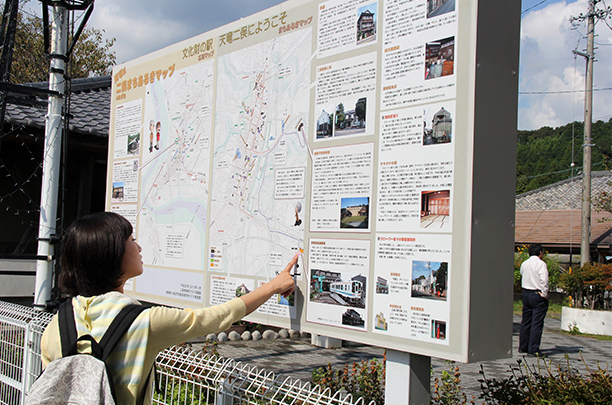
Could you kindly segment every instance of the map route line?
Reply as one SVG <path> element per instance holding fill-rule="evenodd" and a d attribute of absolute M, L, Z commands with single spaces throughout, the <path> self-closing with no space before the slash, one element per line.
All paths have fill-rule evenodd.
<path fill-rule="evenodd" d="M 160 150 L 157 154 L 140 166 L 138 170 L 140 171 L 147 166 L 156 160 L 162 157 L 163 153 L 167 151 L 173 147 L 179 142 L 178 139 L 172 143 L 165 148 Z"/>
<path fill-rule="evenodd" d="M 145 205 L 150 195 L 153 190 L 152 186 L 148 191 L 146 196 L 142 203 L 141 204 L 136 214 L 138 218 L 142 209 Z M 155 183 L 161 174 L 166 164 L 167 163 L 163 163 L 155 177 L 154 183 Z"/>

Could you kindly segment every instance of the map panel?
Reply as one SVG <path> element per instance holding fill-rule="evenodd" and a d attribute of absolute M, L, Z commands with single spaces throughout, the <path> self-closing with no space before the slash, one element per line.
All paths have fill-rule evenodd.
<path fill-rule="evenodd" d="M 307 28 L 218 58 L 211 202 L 209 270 L 227 273 L 266 277 L 273 277 L 290 259 L 296 250 L 304 248 L 304 196 L 306 169 L 308 162 L 308 137 L 311 51 L 312 45 L 312 30 Z"/>
<path fill-rule="evenodd" d="M 214 62 L 210 60 L 176 72 L 165 80 L 152 82 L 146 88 L 142 146 L 141 186 L 138 237 L 139 242 L 143 249 L 142 255 L 145 265 L 170 266 L 175 268 L 201 270 L 205 269 L 205 258 L 201 253 L 205 247 L 209 174 L 214 72 Z"/>

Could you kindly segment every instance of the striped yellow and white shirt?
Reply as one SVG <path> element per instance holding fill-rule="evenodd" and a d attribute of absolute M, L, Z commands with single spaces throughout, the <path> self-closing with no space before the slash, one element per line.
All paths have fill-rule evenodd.
<path fill-rule="evenodd" d="M 136 319 L 126 334 L 109 357 L 107 362 L 114 382 L 118 404 L 139 404 L 150 398 L 152 379 L 146 384 L 148 374 L 152 367 L 155 358 L 160 351 L 193 338 L 227 329 L 234 322 L 245 316 L 246 308 L 242 300 L 235 299 L 221 305 L 198 309 L 180 309 L 155 306 L 142 312 Z M 90 334 L 98 342 L 114 318 L 125 305 L 138 304 L 136 300 L 118 292 L 110 292 L 99 296 L 87 297 L 78 296 L 73 298 L 73 304 L 78 335 Z M 59 334 L 57 316 L 55 316 L 43 334 L 41 345 L 43 368 L 52 361 L 61 357 L 61 344 Z M 89 342 L 78 342 L 78 352 L 90 352 Z"/>

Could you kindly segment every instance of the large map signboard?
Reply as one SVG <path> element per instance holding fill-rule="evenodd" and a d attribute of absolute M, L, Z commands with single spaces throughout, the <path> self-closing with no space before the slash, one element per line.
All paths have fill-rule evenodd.
<path fill-rule="evenodd" d="M 107 208 L 128 218 L 143 249 L 144 275 L 129 281 L 125 291 L 139 299 L 183 307 L 215 305 L 252 290 L 277 275 L 296 252 L 302 253 L 296 274 L 297 292 L 288 298 L 274 296 L 251 316 L 249 320 L 416 353 L 462 361 L 508 356 L 511 342 L 503 331 L 510 322 L 511 273 L 500 272 L 498 267 L 511 266 L 513 205 L 514 145 L 508 137 L 516 126 L 516 69 L 518 57 L 518 9 L 512 5 L 492 5 L 476 0 L 293 0 L 114 68 L 109 145 Z M 493 36 L 498 28 L 506 37 Z"/>

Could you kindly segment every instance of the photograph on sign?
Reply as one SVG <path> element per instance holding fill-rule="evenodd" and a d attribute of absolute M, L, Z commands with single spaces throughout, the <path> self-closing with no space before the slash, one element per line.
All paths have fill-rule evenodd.
<path fill-rule="evenodd" d="M 341 208 L 340 213 L 341 221 L 340 228 L 350 228 L 369 229 L 369 197 L 349 197 L 341 199 Z"/>
<path fill-rule="evenodd" d="M 446 109 L 441 105 L 439 110 L 434 113 L 430 106 L 429 111 L 425 110 L 423 138 L 423 145 L 436 145 L 449 143 L 452 141 L 453 127 L 453 113 Z M 454 103 L 449 102 L 450 106 L 454 107 Z"/>
<path fill-rule="evenodd" d="M 441 0 L 427 0 L 427 18 L 432 18 L 440 16 L 447 13 L 455 11 L 455 0 L 439 1 Z"/>
<path fill-rule="evenodd" d="M 446 301 L 447 288 L 448 282 L 448 262 L 416 261 L 412 262 L 412 281 L 411 296 L 414 298 L 425 298 Z"/>

